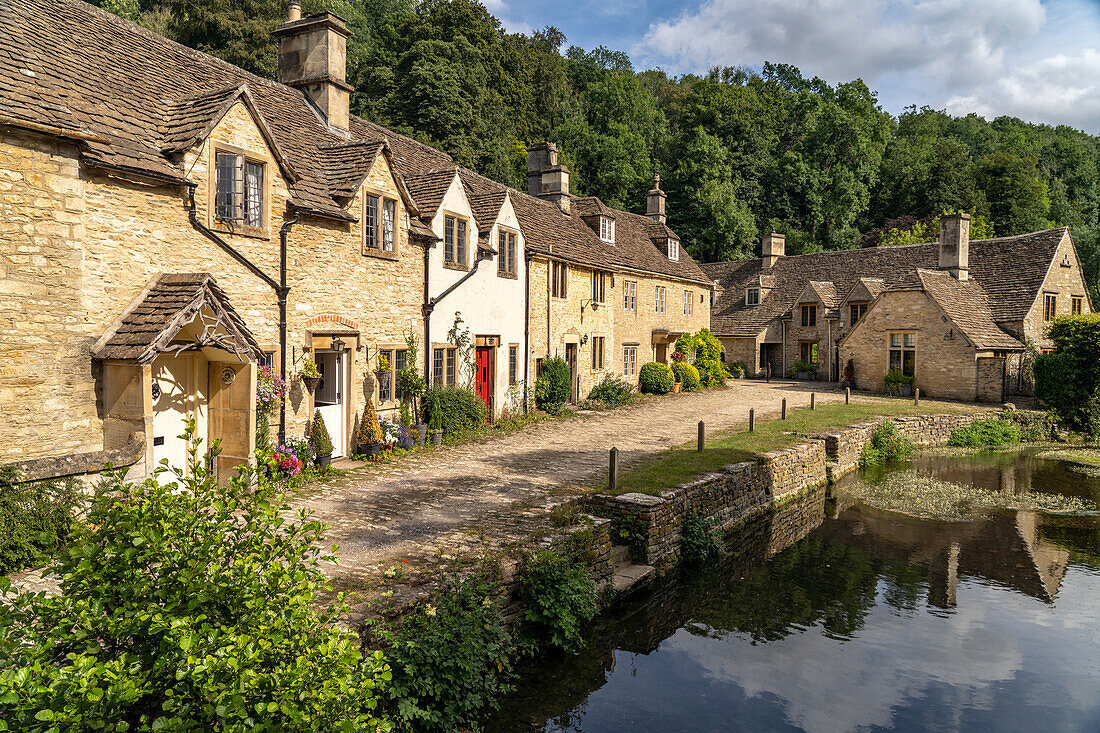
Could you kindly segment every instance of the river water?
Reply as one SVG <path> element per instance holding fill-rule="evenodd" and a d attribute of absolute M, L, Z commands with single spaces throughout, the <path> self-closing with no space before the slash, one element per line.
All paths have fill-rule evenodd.
<path fill-rule="evenodd" d="M 669 575 L 596 622 L 580 655 L 539 660 L 537 668 L 528 669 L 488 730 L 585 732 L 937 730 L 994 731 L 1100 731 L 1100 519 L 1012 511 L 972 521 L 921 520 L 870 508 L 845 495 L 843 482 L 834 492 L 816 491 L 784 509 L 753 521 L 734 534 L 727 557 L 711 568 Z M 923 455 L 902 467 L 932 473 L 944 480 L 1006 491 L 1053 491 L 1095 500 L 1100 497 L 1100 481 L 1070 470 L 1068 465 L 1021 453 L 959 458 Z"/>

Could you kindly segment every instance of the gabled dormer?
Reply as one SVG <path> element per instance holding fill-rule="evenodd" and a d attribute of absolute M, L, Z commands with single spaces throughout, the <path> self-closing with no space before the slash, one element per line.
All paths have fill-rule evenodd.
<path fill-rule="evenodd" d="M 582 219 L 604 243 L 614 245 L 616 240 L 616 217 L 614 211 L 608 207 L 597 197 L 578 198 L 574 202 L 575 209 Z"/>

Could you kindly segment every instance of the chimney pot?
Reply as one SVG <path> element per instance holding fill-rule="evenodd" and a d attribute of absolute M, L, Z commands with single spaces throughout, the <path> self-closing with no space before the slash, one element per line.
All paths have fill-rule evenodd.
<path fill-rule="evenodd" d="M 775 265 L 779 259 L 785 256 L 785 235 L 773 232 L 765 235 L 762 239 L 762 263 L 764 268 L 769 268 Z"/>
<path fill-rule="evenodd" d="M 969 234 L 971 215 L 964 213 L 947 214 L 941 217 L 938 247 L 939 268 L 950 272 L 957 280 L 964 281 L 968 279 L 968 264 Z"/>
<path fill-rule="evenodd" d="M 297 0 L 290 0 L 288 10 L 288 22 L 293 22 L 301 19 L 301 3 Z"/>
<path fill-rule="evenodd" d="M 659 223 L 663 224 L 667 222 L 666 209 L 666 195 L 660 188 L 660 175 L 654 174 L 652 187 L 647 194 L 647 216 Z"/>
<path fill-rule="evenodd" d="M 351 87 L 346 81 L 346 40 L 350 34 L 343 19 L 333 13 L 323 12 L 301 18 L 300 3 L 291 1 L 288 11 L 288 22 L 276 28 L 273 34 L 279 41 L 278 73 L 280 82 L 301 89 L 321 111 L 330 127 L 345 132 L 349 129 Z"/>

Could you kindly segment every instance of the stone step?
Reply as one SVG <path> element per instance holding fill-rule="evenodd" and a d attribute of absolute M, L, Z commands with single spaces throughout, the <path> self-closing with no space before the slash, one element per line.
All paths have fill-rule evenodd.
<path fill-rule="evenodd" d="M 613 545 L 611 551 L 611 558 L 613 567 L 617 570 L 621 568 L 632 564 L 633 562 L 630 547 L 623 545 Z"/>
<path fill-rule="evenodd" d="M 655 577 L 655 570 L 653 566 L 634 564 L 620 568 L 614 573 L 612 582 L 615 593 L 622 593 L 634 587 Z"/>

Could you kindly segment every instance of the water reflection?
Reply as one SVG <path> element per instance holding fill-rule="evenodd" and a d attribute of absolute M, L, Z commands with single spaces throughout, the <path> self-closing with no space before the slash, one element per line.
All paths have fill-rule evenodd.
<path fill-rule="evenodd" d="M 856 729 L 967 730 L 1100 730 L 1100 641 L 1095 631 L 1100 605 L 1100 523 L 1093 517 L 1054 517 L 1023 511 L 972 522 L 932 522 L 886 513 L 818 492 L 797 504 L 753 522 L 740 531 L 727 559 L 705 572 L 668 580 L 596 624 L 581 655 L 544 661 L 530 671 L 489 730 L 603 731 L 850 730 Z M 1004 485 L 1006 475 L 1032 490 L 1074 491 L 1097 497 L 1096 482 L 1076 475 L 1067 478 L 1058 465 L 1027 455 L 977 459 L 971 463 L 921 458 L 917 466 L 947 480 Z"/>

